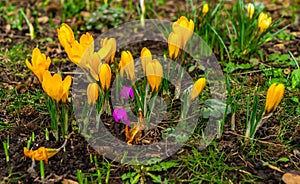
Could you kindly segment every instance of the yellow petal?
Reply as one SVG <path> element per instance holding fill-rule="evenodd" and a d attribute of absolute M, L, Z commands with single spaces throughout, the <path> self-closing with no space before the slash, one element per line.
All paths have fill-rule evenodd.
<path fill-rule="evenodd" d="M 206 2 L 203 6 L 202 11 L 202 16 L 204 17 L 207 13 L 209 10 L 208 4 Z"/>
<path fill-rule="evenodd" d="M 26 59 L 26 61 L 25 62 L 27 67 L 32 71 L 33 71 L 33 68 L 30 62 Z"/>
<path fill-rule="evenodd" d="M 147 80 L 152 91 L 156 91 L 158 90 L 162 80 L 163 72 L 162 66 L 158 60 L 155 59 L 147 63 L 146 68 L 146 72 Z"/>
<path fill-rule="evenodd" d="M 276 85 L 274 82 L 269 88 L 267 94 L 265 110 L 266 114 L 268 114 L 274 112 L 282 99 L 284 94 L 284 85 L 282 84 Z"/>
<path fill-rule="evenodd" d="M 107 91 L 109 89 L 111 80 L 111 70 L 109 65 L 105 63 L 106 64 L 102 64 L 100 68 L 99 74 L 99 78 L 101 85 L 101 87 L 103 91 Z"/>
<path fill-rule="evenodd" d="M 80 64 L 80 62 L 85 52 L 92 53 L 94 52 L 94 40 L 92 36 L 87 31 L 87 33 L 82 35 L 80 38 L 80 42 L 76 41 L 76 40 L 71 44 L 71 48 L 65 50 L 67 51 L 68 56 L 72 62 L 79 66 L 84 68 L 86 63 L 85 62 Z"/>
<path fill-rule="evenodd" d="M 180 45 L 184 48 L 185 47 L 188 40 L 189 40 L 192 35 L 194 31 L 194 24 L 193 20 L 188 21 L 188 20 L 185 16 L 181 16 L 175 23 L 174 21 L 172 28 L 174 33 L 178 35 L 182 38 L 182 45 Z"/>
<path fill-rule="evenodd" d="M 47 157 L 50 158 L 54 156 L 54 155 L 58 153 L 58 149 L 48 148 L 46 148 Z"/>
<path fill-rule="evenodd" d="M 183 42 L 179 35 L 174 33 L 175 32 L 171 32 L 168 38 L 168 46 L 169 56 L 172 60 L 173 59 L 177 58 L 179 51 L 183 43 Z"/>
<path fill-rule="evenodd" d="M 249 3 L 247 7 L 247 10 L 249 18 L 252 19 L 254 12 L 254 5 L 251 3 Z"/>
<path fill-rule="evenodd" d="M 70 48 L 73 43 L 75 40 L 74 34 L 72 30 L 67 24 L 63 23 L 59 29 L 57 29 L 57 32 L 59 41 L 64 48 L 67 49 L 65 48 Z"/>
<path fill-rule="evenodd" d="M 32 64 L 33 66 L 37 66 L 37 62 L 39 57 L 41 54 L 40 50 L 38 48 L 34 48 L 33 52 L 32 53 Z"/>
<path fill-rule="evenodd" d="M 134 66 L 134 60 L 132 55 L 130 51 L 122 51 L 121 56 L 120 64 L 121 70 L 124 70 L 128 78 L 132 81 L 134 81 L 135 77 Z M 121 75 L 122 77 L 122 73 L 121 71 Z"/>
<path fill-rule="evenodd" d="M 98 84 L 96 83 L 90 83 L 87 88 L 87 92 L 88 102 L 89 105 L 94 104 L 95 104 L 97 99 L 98 99 L 98 92 L 99 94 L 98 90 L 99 92 L 98 88 Z"/>
<path fill-rule="evenodd" d="M 71 85 L 72 81 L 71 75 L 70 77 L 69 75 L 65 77 L 64 81 L 62 81 L 63 90 L 62 101 L 64 103 L 65 103 L 68 97 L 69 89 Z"/>
<path fill-rule="evenodd" d="M 101 45 L 101 50 L 100 48 L 99 53 L 101 57 L 101 58 L 105 59 L 105 62 L 109 64 L 113 62 L 114 60 L 116 49 L 116 40 L 113 38 L 109 38 L 111 39 L 104 38 L 106 39 L 102 39 L 100 43 Z"/>
<path fill-rule="evenodd" d="M 202 91 L 206 85 L 206 80 L 205 78 L 201 78 L 197 80 L 194 85 L 190 94 L 190 99 L 193 100 L 197 97 L 199 96 L 199 95 Z"/>
<path fill-rule="evenodd" d="M 140 60 L 141 58 L 141 62 L 142 66 L 144 72 L 145 70 L 146 64 L 151 61 L 152 61 L 152 55 L 150 51 L 150 50 L 145 47 L 144 47 L 141 52 L 141 56 Z"/>

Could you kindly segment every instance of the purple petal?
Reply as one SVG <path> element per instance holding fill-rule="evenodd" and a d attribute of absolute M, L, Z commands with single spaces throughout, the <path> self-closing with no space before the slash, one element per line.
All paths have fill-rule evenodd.
<path fill-rule="evenodd" d="M 132 88 L 129 89 L 129 94 L 130 98 L 132 98 L 133 100 L 134 96 L 134 93 Z"/>
<path fill-rule="evenodd" d="M 127 91 L 123 88 L 120 93 L 120 94 L 123 98 L 127 100 L 128 99 L 128 95 Z"/>
<path fill-rule="evenodd" d="M 119 109 L 114 109 L 113 113 L 113 117 L 116 122 L 119 122 L 120 120 L 120 119 L 118 115 L 119 113 L 118 114 Z"/>
<path fill-rule="evenodd" d="M 115 109 L 114 109 L 113 113 L 113 117 L 116 122 L 120 122 L 120 121 L 125 124 L 128 125 L 130 125 L 130 121 L 128 119 L 127 113 L 125 109 L 123 108 L 117 108 Z"/>
<path fill-rule="evenodd" d="M 124 124 L 128 126 L 130 126 L 131 122 L 132 121 L 127 120 L 123 122 L 125 123 Z"/>
<path fill-rule="evenodd" d="M 134 97 L 133 89 L 129 87 L 125 86 L 123 86 L 123 88 L 120 93 L 120 94 L 123 98 L 127 100 L 129 97 L 133 99 Z"/>

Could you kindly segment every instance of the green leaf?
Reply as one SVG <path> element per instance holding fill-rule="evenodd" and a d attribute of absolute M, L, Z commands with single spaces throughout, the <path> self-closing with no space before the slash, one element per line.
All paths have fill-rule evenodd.
<path fill-rule="evenodd" d="M 224 71 L 228 73 L 232 73 L 235 69 L 235 64 L 232 62 L 227 63 L 223 64 L 226 66 L 224 70 Z"/>
<path fill-rule="evenodd" d="M 188 72 L 191 72 L 195 70 L 195 65 L 193 65 L 189 67 Z"/>
<path fill-rule="evenodd" d="M 138 183 L 140 179 L 141 175 L 139 174 L 137 174 L 133 179 L 132 181 L 131 179 L 131 183 L 134 184 Z"/>
<path fill-rule="evenodd" d="M 243 64 L 237 65 L 237 68 L 240 69 L 249 69 L 253 66 L 251 64 L 247 63 L 248 64 Z"/>
<path fill-rule="evenodd" d="M 162 181 L 160 175 L 156 176 L 155 175 L 148 172 L 147 175 L 151 177 L 153 182 L 156 183 L 162 183 Z"/>
<path fill-rule="evenodd" d="M 285 61 L 289 59 L 290 57 L 290 55 L 288 54 L 284 54 L 280 56 L 276 59 L 280 61 Z"/>
<path fill-rule="evenodd" d="M 270 162 L 263 162 L 263 166 L 267 166 L 269 163 Z"/>
<path fill-rule="evenodd" d="M 173 162 L 164 162 L 160 163 L 161 168 L 162 166 L 163 171 L 165 171 L 169 169 L 170 168 L 178 166 L 177 165 L 177 163 Z"/>
<path fill-rule="evenodd" d="M 281 158 L 277 161 L 284 162 L 289 162 L 289 158 L 283 157 Z"/>
<path fill-rule="evenodd" d="M 121 177 L 121 178 L 123 181 L 127 179 L 133 178 L 137 173 L 133 172 L 134 173 L 128 172 L 130 173 L 124 173 Z"/>
<path fill-rule="evenodd" d="M 293 71 L 292 74 L 292 89 L 295 89 L 298 85 L 299 87 L 300 81 L 300 69 L 297 69 Z"/>

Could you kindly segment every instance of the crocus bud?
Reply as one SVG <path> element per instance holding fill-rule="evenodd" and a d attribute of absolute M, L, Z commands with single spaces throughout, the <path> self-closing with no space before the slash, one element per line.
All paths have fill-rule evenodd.
<path fill-rule="evenodd" d="M 178 54 L 182 43 L 180 42 L 182 42 L 180 36 L 176 34 L 173 32 L 171 32 L 168 38 L 168 47 L 169 57 L 170 59 L 174 59 L 178 57 Z"/>
<path fill-rule="evenodd" d="M 132 55 L 130 51 L 122 51 L 121 56 L 120 64 L 119 64 L 121 76 L 123 76 L 124 70 L 126 74 L 131 81 L 134 81 L 135 77 L 134 68 L 134 60 Z"/>
<path fill-rule="evenodd" d="M 107 91 L 110 87 L 111 77 L 111 70 L 109 65 L 105 63 L 106 64 L 102 64 L 99 71 L 99 78 L 101 85 L 101 87 L 103 91 Z"/>
<path fill-rule="evenodd" d="M 207 13 L 209 11 L 209 7 L 207 3 L 206 2 L 203 6 L 202 11 L 202 16 L 204 17 Z"/>
<path fill-rule="evenodd" d="M 160 84 L 162 80 L 163 73 L 162 66 L 158 60 L 156 59 L 155 59 L 146 64 L 146 72 L 147 80 L 149 84 L 152 91 L 158 91 Z"/>
<path fill-rule="evenodd" d="M 248 17 L 249 15 L 250 21 L 252 19 L 254 12 L 254 5 L 251 3 L 249 3 L 247 7 Z"/>
<path fill-rule="evenodd" d="M 151 61 L 152 61 L 152 55 L 150 51 L 150 50 L 145 47 L 144 47 L 141 52 L 141 56 L 140 57 L 143 70 L 144 72 L 145 70 L 146 64 Z"/>
<path fill-rule="evenodd" d="M 98 98 L 99 89 L 98 88 L 98 84 L 96 83 L 90 83 L 87 88 L 87 92 L 88 104 L 91 105 L 95 104 Z"/>
<path fill-rule="evenodd" d="M 285 85 L 281 84 L 276 85 L 278 84 L 273 83 L 269 88 L 267 94 L 265 110 L 265 113 L 268 114 L 274 112 L 282 99 L 284 94 L 284 86 Z"/>
<path fill-rule="evenodd" d="M 194 85 L 190 94 L 190 99 L 193 100 L 197 97 L 199 96 L 199 95 L 206 85 L 206 80 L 205 78 L 201 78 L 197 80 Z"/>

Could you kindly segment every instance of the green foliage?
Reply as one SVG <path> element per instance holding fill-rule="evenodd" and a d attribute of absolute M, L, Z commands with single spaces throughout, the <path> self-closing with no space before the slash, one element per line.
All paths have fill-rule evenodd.
<path fill-rule="evenodd" d="M 176 162 L 172 161 L 168 161 L 166 162 L 159 162 L 155 164 L 147 166 L 133 166 L 134 171 L 123 174 L 121 178 L 122 178 L 123 181 L 126 181 L 126 183 L 134 184 L 139 183 L 144 183 L 146 180 L 146 178 L 151 178 L 152 182 L 155 183 L 168 183 L 167 177 L 163 180 L 160 175 L 156 175 L 152 173 L 162 172 L 166 172 L 170 169 L 177 167 L 178 164 Z"/>
<path fill-rule="evenodd" d="M 16 7 L 18 6 L 8 6 L 7 7 L 6 2 L 1 1 L 0 3 L 0 7 L 1 17 L 5 19 L 8 22 L 12 29 L 15 29 L 22 30 L 22 27 L 23 17 L 20 13 L 18 8 Z"/>
<path fill-rule="evenodd" d="M 86 26 L 87 30 L 91 30 L 93 29 L 97 30 L 101 30 L 104 28 L 109 29 L 107 28 L 112 28 L 117 26 L 124 22 L 126 17 L 127 12 L 125 9 L 121 8 L 115 9 L 106 5 L 102 5 L 104 6 L 100 6 L 93 12 L 92 12 L 90 16 L 86 18 Z"/>
<path fill-rule="evenodd" d="M 300 87 L 300 69 L 298 68 L 299 69 L 295 69 L 292 73 L 292 89 L 295 89 L 297 86 Z"/>
<path fill-rule="evenodd" d="M 225 44 L 226 38 L 224 34 L 222 34 L 224 25 L 220 23 L 225 21 L 224 16 L 220 13 L 224 10 L 224 6 L 225 0 L 221 0 L 215 7 L 211 7 L 210 3 L 209 6 L 209 10 L 207 14 L 205 16 L 201 11 L 197 11 L 200 9 L 195 9 L 195 7 L 192 3 L 192 1 L 190 1 L 190 5 L 192 10 L 192 14 L 194 18 L 195 28 L 195 33 L 196 33 L 212 48 L 214 52 L 220 54 L 221 60 L 225 59 L 223 57 L 225 50 L 228 56 L 229 54 L 226 44 L 225 46 Z M 201 7 L 202 10 L 204 4 L 204 2 Z"/>
<path fill-rule="evenodd" d="M 179 167 L 175 173 L 175 175 L 178 177 L 174 179 L 176 183 L 186 183 L 184 182 L 191 183 L 229 183 L 233 179 L 231 173 L 236 171 L 242 167 L 235 166 L 231 166 L 225 163 L 228 158 L 224 151 L 217 151 L 218 147 L 216 142 L 214 142 L 204 151 L 200 151 L 193 146 L 191 152 L 182 155 L 179 159 Z M 253 176 L 246 177 L 252 181 Z M 245 182 L 242 177 L 240 182 Z"/>
<path fill-rule="evenodd" d="M 87 5 L 86 6 L 86 1 L 82 0 L 66 0 L 68 1 L 62 0 L 63 9 L 62 14 L 62 22 L 65 22 L 66 18 L 72 18 L 76 16 L 79 16 L 81 11 L 85 9 Z"/>
<path fill-rule="evenodd" d="M 274 33 L 270 32 L 276 28 L 283 23 L 278 21 L 273 21 L 270 27 L 265 30 L 264 32 L 260 32 L 258 26 L 258 20 L 259 14 L 264 11 L 261 4 L 254 3 L 255 9 L 254 14 L 252 19 L 250 19 L 246 12 L 246 6 L 243 0 L 238 0 L 233 6 L 232 11 L 227 13 L 231 23 L 231 25 L 227 27 L 227 34 L 229 38 L 230 42 L 229 51 L 230 49 L 230 56 L 228 57 L 235 58 L 241 58 L 246 59 L 253 54 L 257 54 L 258 50 L 261 46 L 263 44 L 269 40 L 274 38 L 278 34 L 286 28 L 285 27 Z"/>

